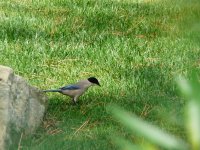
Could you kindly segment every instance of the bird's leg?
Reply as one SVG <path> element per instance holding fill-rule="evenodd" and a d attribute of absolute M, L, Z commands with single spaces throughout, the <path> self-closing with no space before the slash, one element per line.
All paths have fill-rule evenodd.
<path fill-rule="evenodd" d="M 73 105 L 76 105 L 76 102 L 74 98 L 72 98 L 72 101 Z"/>

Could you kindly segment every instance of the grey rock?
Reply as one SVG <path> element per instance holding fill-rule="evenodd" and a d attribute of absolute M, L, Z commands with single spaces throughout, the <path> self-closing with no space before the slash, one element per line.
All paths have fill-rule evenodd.
<path fill-rule="evenodd" d="M 42 121 L 45 111 L 47 107 L 47 99 L 41 91 L 36 88 L 29 85 L 23 78 L 19 76 L 14 74 L 12 69 L 8 67 L 2 66 L 0 64 L 0 150 L 9 149 L 13 146 L 17 148 L 21 135 L 22 134 L 30 134 L 35 131 Z"/>

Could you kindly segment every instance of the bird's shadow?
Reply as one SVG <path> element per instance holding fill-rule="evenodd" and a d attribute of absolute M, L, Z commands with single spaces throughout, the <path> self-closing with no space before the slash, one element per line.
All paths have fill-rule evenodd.
<path fill-rule="evenodd" d="M 56 110 L 63 111 L 67 109 L 69 107 L 74 107 L 79 105 L 74 105 L 73 101 L 69 98 L 66 98 L 59 96 L 54 95 L 56 96 L 51 96 L 49 99 L 48 107 L 47 111 L 50 110 Z"/>
<path fill-rule="evenodd" d="M 79 98 L 79 99 L 75 104 L 72 99 L 68 97 L 65 98 L 53 96 L 54 97 L 51 97 L 49 98 L 48 109 L 56 109 L 56 108 L 58 109 L 59 107 L 60 111 L 64 110 L 63 111 L 70 107 L 73 108 L 80 108 L 80 106 L 90 105 L 92 101 L 91 99 L 93 98 L 88 98 L 90 99 L 83 97 Z"/>

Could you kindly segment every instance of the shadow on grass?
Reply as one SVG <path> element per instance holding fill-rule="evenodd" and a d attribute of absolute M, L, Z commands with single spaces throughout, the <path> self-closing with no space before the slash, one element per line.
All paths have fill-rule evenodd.
<path fill-rule="evenodd" d="M 105 107 L 100 104 L 96 104 L 92 102 L 91 98 L 86 100 L 84 96 L 80 99 L 79 104 L 75 106 L 70 103 L 70 99 L 65 101 L 65 97 L 53 97 L 49 99 L 49 106 L 43 122 L 40 128 L 36 132 L 36 133 L 30 136 L 23 138 L 22 145 L 22 150 L 27 148 L 32 149 L 46 149 L 48 146 L 48 149 L 52 150 L 56 148 L 63 149 L 92 149 L 107 149 L 111 149 L 112 145 L 108 136 L 106 135 L 110 135 L 110 129 L 105 126 L 105 115 L 108 116 L 107 112 Z M 110 124 L 108 121 L 106 124 Z"/>

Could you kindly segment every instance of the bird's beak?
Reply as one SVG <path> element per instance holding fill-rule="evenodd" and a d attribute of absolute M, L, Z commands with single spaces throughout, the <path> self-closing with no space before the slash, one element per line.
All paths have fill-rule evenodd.
<path fill-rule="evenodd" d="M 101 86 L 99 83 L 96 85 Z"/>

